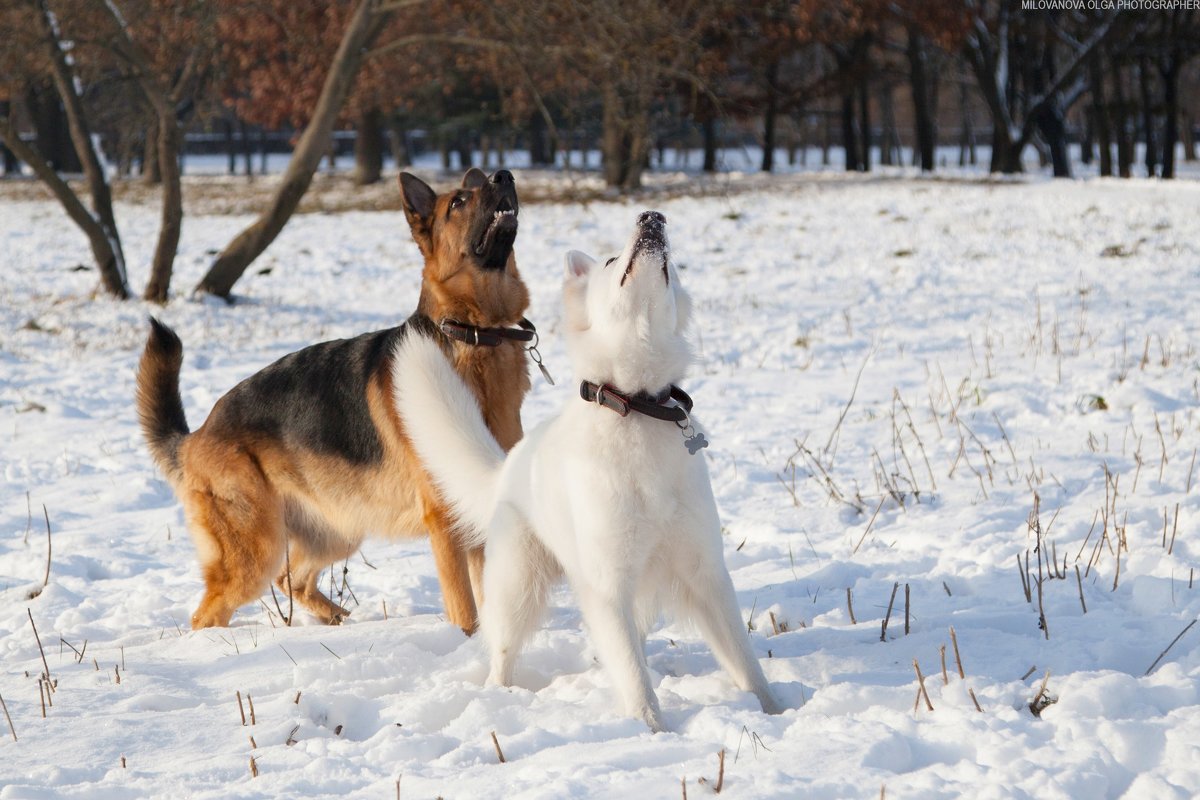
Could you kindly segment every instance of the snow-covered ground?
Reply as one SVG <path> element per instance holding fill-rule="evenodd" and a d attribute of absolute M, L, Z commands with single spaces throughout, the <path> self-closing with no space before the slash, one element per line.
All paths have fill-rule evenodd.
<path fill-rule="evenodd" d="M 230 630 L 187 630 L 202 584 L 178 503 L 150 463 L 132 412 L 133 372 L 152 310 L 178 329 L 186 345 L 182 393 L 193 426 L 236 381 L 302 345 L 398 323 L 413 308 L 420 260 L 399 213 L 298 216 L 239 286 L 239 305 L 177 299 L 164 310 L 88 297 L 96 281 L 84 240 L 51 202 L 0 200 L 0 689 L 19 741 L 0 718 L 0 798 L 397 796 L 461 798 L 670 797 L 711 795 L 724 749 L 723 794 L 734 797 L 1193 797 L 1200 793 L 1200 626 L 1190 629 L 1146 675 L 1160 653 L 1200 612 L 1200 476 L 1192 471 L 1200 438 L 1200 187 L 1197 183 L 923 180 L 829 174 L 778 179 L 773 187 L 723 196 L 662 200 L 685 285 L 693 292 L 699 360 L 686 386 L 710 432 L 709 463 L 726 531 L 726 558 L 765 673 L 792 710 L 771 718 L 722 674 L 696 632 L 668 623 L 651 634 L 647 651 L 670 732 L 656 735 L 620 716 L 566 589 L 518 665 L 516 688 L 485 688 L 482 646 L 445 621 L 427 542 L 372 540 L 332 576 L 354 614 L 344 627 L 281 627 L 272 597 L 238 611 Z M 524 409 L 529 424 L 576 399 L 562 346 L 558 289 L 562 253 L 571 247 L 611 255 L 623 242 L 640 204 L 525 204 L 517 251 L 556 388 L 537 381 Z M 175 285 L 189 288 L 247 217 L 201 216 L 186 219 Z M 143 284 L 156 233 L 155 208 L 118 207 L 136 288 Z M 56 690 L 43 718 L 37 678 L 44 668 L 29 616 L 33 615 Z M 48 562 L 43 505 L 53 530 L 49 582 L 37 597 Z M 919 698 L 913 660 L 919 661 L 932 710 Z M 958 677 L 952 627 L 965 676 Z"/>

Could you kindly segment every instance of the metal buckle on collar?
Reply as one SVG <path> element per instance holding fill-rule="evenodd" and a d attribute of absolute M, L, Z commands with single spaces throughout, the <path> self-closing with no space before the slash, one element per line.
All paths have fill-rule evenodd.
<path fill-rule="evenodd" d="M 607 408 L 616 412 L 622 417 L 628 416 L 630 408 L 628 400 L 618 393 L 610 386 L 603 384 L 596 388 L 595 402 L 599 405 Z"/>

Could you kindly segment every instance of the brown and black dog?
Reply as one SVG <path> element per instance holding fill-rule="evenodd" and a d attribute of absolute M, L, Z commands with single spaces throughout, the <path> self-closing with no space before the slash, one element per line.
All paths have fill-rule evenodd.
<path fill-rule="evenodd" d="M 178 388 L 183 345 L 170 329 L 155 320 L 137 374 L 137 411 L 152 455 L 181 500 L 203 569 L 207 592 L 192 618 L 192 628 L 228 625 L 234 610 L 264 593 L 272 580 L 323 621 L 339 622 L 348 612 L 320 593 L 316 583 L 323 568 L 356 552 L 366 535 L 413 536 L 429 532 L 448 618 L 470 634 L 477 625 L 483 550 L 466 551 L 456 535 L 454 521 L 411 445 L 393 402 L 393 350 L 407 336 L 426 336 L 438 342 L 475 395 L 498 442 L 508 449 L 521 438 L 520 405 L 530 386 L 525 351 L 535 334 L 523 317 L 529 298 L 513 257 L 518 205 L 513 176 L 503 169 L 490 176 L 472 168 L 459 188 L 441 195 L 407 172 L 399 176 L 405 214 L 425 262 L 417 310 L 399 327 L 308 347 L 287 356 L 243 381 L 221 398 L 199 430 L 189 433 Z"/>

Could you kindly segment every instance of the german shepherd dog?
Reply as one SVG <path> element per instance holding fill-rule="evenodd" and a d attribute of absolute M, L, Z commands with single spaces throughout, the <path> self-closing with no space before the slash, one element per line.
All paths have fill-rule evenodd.
<path fill-rule="evenodd" d="M 416 453 L 393 402 L 393 350 L 409 336 L 436 342 L 474 395 L 497 442 L 508 449 L 522 437 L 520 405 L 530 386 L 524 350 L 535 346 L 533 326 L 523 318 L 529 299 L 512 254 L 517 230 L 518 201 L 512 174 L 503 169 L 490 176 L 471 168 L 459 188 L 439 195 L 411 173 L 399 176 L 404 212 L 425 262 L 417 310 L 399 327 L 314 345 L 291 354 L 239 383 L 217 402 L 203 426 L 190 434 L 178 389 L 183 344 L 171 330 L 154 319 L 137 375 L 137 409 L 149 450 L 183 505 L 203 570 L 206 592 L 191 620 L 193 629 L 228 625 L 236 608 L 262 595 L 272 581 L 320 620 L 338 624 L 349 612 L 319 592 L 317 582 L 323 568 L 356 552 L 367 533 L 409 537 L 428 531 L 448 618 L 468 633 L 475 631 L 482 586 L 483 548 L 469 549 L 457 535 L 455 520 Z"/>

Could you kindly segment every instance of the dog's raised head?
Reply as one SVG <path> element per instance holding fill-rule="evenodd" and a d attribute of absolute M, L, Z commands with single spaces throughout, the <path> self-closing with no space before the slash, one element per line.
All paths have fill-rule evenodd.
<path fill-rule="evenodd" d="M 633 233 L 621 253 L 601 264 L 579 250 L 567 253 L 563 294 L 568 345 L 578 378 L 611 384 L 624 392 L 653 392 L 682 379 L 692 356 L 686 332 L 691 306 L 690 298 L 680 284 L 666 234 L 666 218 L 657 211 L 646 211 L 639 215 Z"/>
<path fill-rule="evenodd" d="M 464 176 L 461 186 L 439 195 L 421 179 L 407 172 L 400 173 L 400 185 L 404 211 L 415 241 L 425 259 L 420 310 L 435 319 L 448 317 L 479 325 L 511 323 L 520 318 L 528 303 L 528 294 L 518 275 L 513 250 L 517 233 L 519 205 L 513 174 L 507 170 L 498 170 L 490 176 L 472 167 Z"/>

